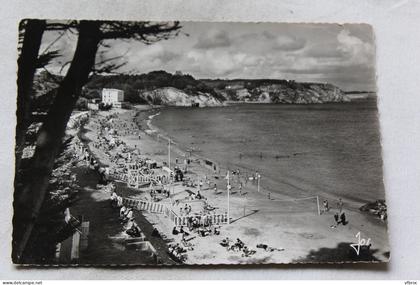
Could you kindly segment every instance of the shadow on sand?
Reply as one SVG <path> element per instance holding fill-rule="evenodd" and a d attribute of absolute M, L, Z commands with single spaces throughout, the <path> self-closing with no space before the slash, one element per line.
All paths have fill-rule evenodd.
<path fill-rule="evenodd" d="M 307 256 L 294 261 L 297 262 L 316 262 L 314 263 L 323 262 L 336 262 L 340 263 L 345 262 L 370 262 L 381 261 L 373 255 L 379 250 L 374 249 L 370 249 L 366 247 L 361 247 L 359 254 L 351 247 L 351 243 L 343 243 L 338 244 L 336 248 L 321 248 L 317 250 L 311 250 Z"/>

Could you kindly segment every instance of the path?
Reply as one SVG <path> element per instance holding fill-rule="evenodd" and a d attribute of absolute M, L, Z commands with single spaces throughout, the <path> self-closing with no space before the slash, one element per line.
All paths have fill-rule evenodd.
<path fill-rule="evenodd" d="M 83 215 L 85 220 L 90 221 L 88 248 L 80 254 L 80 264 L 110 265 L 115 264 L 119 265 L 130 264 L 130 265 L 151 264 L 155 263 L 154 259 L 146 252 L 142 252 L 132 248 L 126 249 L 124 245 L 118 237 L 122 236 L 123 228 L 118 219 L 118 210 L 111 207 L 109 201 L 109 194 L 104 191 L 95 189 L 98 180 L 98 176 L 96 172 L 85 167 L 76 167 L 73 170 L 82 189 L 79 194 L 79 199 L 71 208 L 71 212 L 73 216 Z M 165 264 L 176 264 L 169 257 L 166 252 L 166 245 L 163 240 L 155 237 L 150 237 L 153 227 L 138 211 L 135 215 L 136 221 L 147 238 L 155 248 L 160 259 Z"/>

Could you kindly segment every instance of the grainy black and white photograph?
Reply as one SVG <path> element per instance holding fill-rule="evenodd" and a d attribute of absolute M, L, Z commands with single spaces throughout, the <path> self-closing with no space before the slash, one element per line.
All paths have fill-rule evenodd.
<path fill-rule="evenodd" d="M 390 255 L 387 227 L 387 206 L 383 181 L 381 141 L 377 103 L 375 39 L 373 28 L 366 24 L 343 24 L 220 22 L 139 22 L 26 19 L 19 24 L 13 232 L 12 259 L 14 264 L 51 265 L 187 265 L 388 262 Z"/>

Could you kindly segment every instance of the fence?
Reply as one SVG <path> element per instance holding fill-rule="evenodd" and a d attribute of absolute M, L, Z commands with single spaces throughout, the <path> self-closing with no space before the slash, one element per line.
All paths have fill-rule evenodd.
<path fill-rule="evenodd" d="M 199 224 L 203 224 L 207 223 L 215 225 L 226 224 L 228 223 L 228 218 L 227 213 L 221 214 L 195 215 L 183 216 L 179 216 L 172 210 L 170 210 L 166 204 L 159 203 L 141 200 L 131 199 L 127 198 L 123 198 L 123 203 L 125 206 L 154 213 L 165 214 L 166 218 L 168 216 L 175 226 L 187 226 L 190 219 L 195 218 L 199 220 Z"/>
<path fill-rule="evenodd" d="M 166 208 L 167 208 L 165 204 L 158 203 L 154 202 L 139 200 L 131 199 L 127 198 L 123 198 L 123 204 L 127 206 L 128 207 L 135 208 L 139 210 L 143 210 L 148 211 L 154 213 L 164 213 Z"/>
<path fill-rule="evenodd" d="M 201 215 L 180 216 L 176 215 L 172 210 L 168 215 L 175 226 L 188 226 L 189 222 L 192 219 L 190 218 L 194 218 L 198 219 L 199 224 L 204 224 L 206 223 L 215 225 L 226 224 L 228 223 L 228 218 L 227 213 L 223 214 L 217 214 L 205 215 L 201 216 Z"/>
<path fill-rule="evenodd" d="M 138 188 L 140 184 L 144 183 L 143 184 L 151 182 L 158 183 L 160 182 L 163 185 L 170 183 L 170 178 L 166 176 L 150 175 L 135 174 L 129 173 L 128 174 L 124 173 L 119 175 L 119 179 L 127 183 L 129 187 Z"/>

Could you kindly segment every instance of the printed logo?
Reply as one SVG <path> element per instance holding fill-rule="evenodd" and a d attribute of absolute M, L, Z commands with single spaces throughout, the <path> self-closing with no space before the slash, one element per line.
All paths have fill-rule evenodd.
<path fill-rule="evenodd" d="M 349 245 L 356 251 L 357 255 L 361 254 L 360 253 L 360 250 L 361 246 L 368 245 L 369 245 L 371 240 L 369 237 L 367 240 L 363 238 L 361 238 L 361 235 L 359 231 L 356 235 L 356 238 L 358 238 L 358 242 L 354 244 Z"/>

